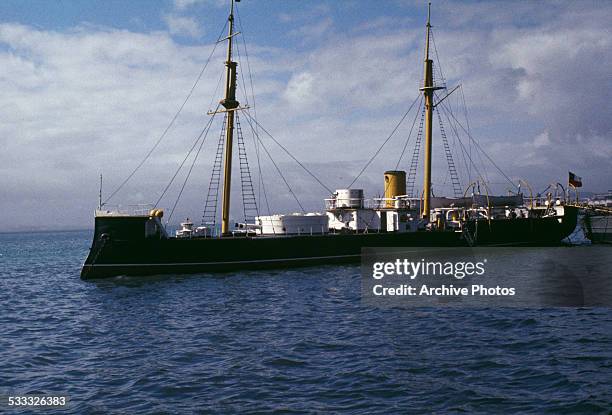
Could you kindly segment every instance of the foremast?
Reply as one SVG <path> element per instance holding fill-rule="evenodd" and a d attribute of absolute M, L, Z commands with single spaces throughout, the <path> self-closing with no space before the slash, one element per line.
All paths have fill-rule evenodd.
<path fill-rule="evenodd" d="M 443 88 L 434 86 L 433 79 L 433 60 L 429 58 L 430 33 L 431 29 L 430 18 L 431 2 L 428 5 L 428 13 L 426 31 L 425 57 L 424 64 L 424 86 L 419 89 L 423 92 L 425 103 L 425 146 L 424 169 L 423 198 L 423 203 L 422 218 L 429 220 L 430 216 L 431 182 L 432 148 L 432 131 L 433 125 L 434 95 L 434 91 Z"/>
<path fill-rule="evenodd" d="M 228 19 L 228 34 L 227 38 L 228 43 L 226 65 L 225 97 L 219 103 L 224 107 L 227 114 L 224 161 L 224 175 L 222 199 L 222 218 L 221 229 L 222 235 L 227 235 L 229 231 L 230 199 L 231 190 L 232 152 L 234 129 L 234 122 L 235 112 L 240 103 L 236 100 L 236 77 L 237 63 L 232 60 L 232 54 L 233 38 L 237 33 L 233 33 L 234 27 L 234 4 L 235 0 L 231 0 L 230 13 Z"/>

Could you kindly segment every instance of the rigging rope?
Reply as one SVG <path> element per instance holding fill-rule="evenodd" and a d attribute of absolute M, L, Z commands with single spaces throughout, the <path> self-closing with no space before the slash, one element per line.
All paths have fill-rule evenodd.
<path fill-rule="evenodd" d="M 459 136 L 456 126 L 452 122 L 447 111 L 444 107 L 440 107 L 446 118 L 456 138 L 460 145 L 464 162 L 466 169 L 470 168 L 473 166 L 479 176 L 480 177 L 484 177 L 478 168 L 478 166 L 474 162 L 471 156 L 466 149 L 464 144 Z M 470 163 L 468 165 L 466 158 L 466 154 L 468 159 Z"/>
<path fill-rule="evenodd" d="M 259 126 L 259 128 L 267 134 L 277 145 L 299 165 L 324 188 L 331 194 L 332 190 L 327 186 L 315 175 L 307 168 L 294 156 L 279 142 L 256 120 L 247 112 L 245 113 L 249 119 L 254 122 L 254 124 Z"/>
<path fill-rule="evenodd" d="M 204 135 L 204 140 L 202 140 L 202 144 L 200 146 L 199 152 L 203 143 L 207 135 L 211 125 L 214 119 L 215 113 L 210 118 L 207 124 L 197 137 L 189 151 L 172 177 L 169 183 L 167 184 L 162 193 L 156 202 L 154 206 L 156 208 L 170 187 L 177 176 L 190 155 L 193 151 L 202 137 Z M 216 107 L 219 108 L 220 104 Z"/>
<path fill-rule="evenodd" d="M 471 183 L 471 174 L 472 164 L 478 171 L 477 165 L 473 162 L 471 152 L 471 143 L 468 139 L 469 152 L 466 150 L 464 145 L 459 136 L 459 133 L 457 127 L 442 106 L 438 111 L 444 113 L 449 126 L 450 126 L 452 133 L 454 133 L 453 140 L 456 149 L 456 143 L 458 140 L 460 147 L 461 151 L 461 155 L 463 160 L 466 172 L 468 172 L 468 183 Z M 452 108 L 449 106 L 447 111 L 452 112 Z M 479 171 L 478 176 L 483 177 Z M 470 163 L 469 165 L 467 161 L 469 159 Z M 481 162 L 484 166 L 484 164 L 481 158 Z"/>
<path fill-rule="evenodd" d="M 395 169 L 396 170 L 398 170 L 399 166 L 407 148 L 407 146 L 409 142 L 417 119 L 420 114 L 420 112 L 416 112 L 414 120 L 407 138 L 399 158 L 396 164 Z M 420 95 L 420 99 L 418 107 L 421 107 L 423 97 L 424 96 Z"/>
<path fill-rule="evenodd" d="M 447 120 L 452 132 L 454 133 L 453 139 L 454 143 L 454 147 L 456 150 L 456 143 L 459 142 L 461 153 L 462 158 L 468 177 L 467 183 L 472 183 L 472 165 L 467 162 L 468 158 L 472 163 L 471 154 L 471 144 L 472 143 L 468 142 L 469 146 L 469 153 L 465 149 L 463 144 L 460 138 L 458 133 L 457 128 L 452 122 L 449 116 L 445 113 L 443 108 L 441 108 Z M 465 158 L 467 154 L 467 159 Z"/>
<path fill-rule="evenodd" d="M 441 66 L 441 62 L 438 55 L 438 52 L 435 40 L 433 28 L 430 28 L 430 32 L 432 41 L 434 48 L 436 59 L 437 65 L 436 65 L 441 78 L 441 82 L 446 90 L 446 80 L 443 74 Z"/>
<path fill-rule="evenodd" d="M 255 120 L 257 120 L 257 116 L 254 86 L 249 56 L 244 32 L 238 7 L 236 7 L 236 13 L 239 27 L 242 34 L 241 38 L 243 44 L 245 55 L 252 99 L 252 107 Z M 258 178 L 259 176 L 258 185 L 258 195 L 259 199 L 257 204 L 261 206 L 261 199 L 262 189 L 269 216 L 271 213 L 264 181 L 263 176 L 260 159 L 260 153 L 258 143 L 255 137 L 255 133 L 257 130 L 257 124 L 253 130 L 253 127 L 250 123 L 253 134 L 253 139 L 258 165 Z M 246 83 L 244 87 L 246 94 Z"/>
<path fill-rule="evenodd" d="M 404 144 L 402 151 L 398 160 L 395 166 L 394 170 L 398 170 L 400 164 L 403 157 L 405 153 L 405 151 L 409 142 L 417 119 L 420 114 L 420 112 L 416 112 L 415 117 L 407 138 Z M 384 190 L 383 195 L 385 195 L 388 189 L 391 184 L 391 180 L 387 181 Z M 418 107 L 421 107 L 423 97 L 421 94 L 419 102 Z"/>
<path fill-rule="evenodd" d="M 176 120 L 188 101 L 191 97 L 204 73 L 213 56 L 218 44 L 227 24 L 227 21 L 217 39 L 217 40 L 202 69 L 198 75 L 192 87 L 177 111 L 154 145 L 136 167 L 128 176 L 111 194 L 102 204 L 105 204 L 116 194 L 121 190 L 147 160 L 159 145 L 170 129 L 174 124 Z"/>
<path fill-rule="evenodd" d="M 252 180 L 243 133 L 238 112 L 235 115 L 239 162 L 239 166 L 241 182 L 241 190 L 243 206 L 244 219 L 244 223 L 254 223 L 256 217 L 260 216 L 255 193 L 253 186 Z M 254 215 L 249 215 L 249 213 L 253 213 L 254 210 Z"/>
<path fill-rule="evenodd" d="M 471 176 L 471 172 L 472 166 L 467 163 L 466 154 L 468 154 L 468 158 L 471 158 L 471 143 L 468 139 L 469 153 L 468 153 L 461 147 L 463 144 L 459 142 L 459 149 L 456 148 L 458 147 L 457 142 L 460 140 L 457 128 L 453 123 L 449 116 L 445 114 L 445 118 L 448 123 L 450 127 L 451 133 L 453 133 L 453 151 L 461 155 L 464 164 L 465 170 L 462 174 L 463 176 L 467 176 L 467 179 L 463 181 L 467 183 L 472 183 Z M 438 110 L 438 116 L 444 111 L 441 109 Z M 449 104 L 449 110 L 452 111 L 452 106 L 453 105 Z"/>
<path fill-rule="evenodd" d="M 444 85 L 446 88 L 446 80 L 443 74 L 439 57 L 433 29 L 431 29 L 431 36 L 436 58 L 437 63 L 438 63 L 437 67 Z M 460 85 L 462 102 L 463 104 L 464 115 L 467 127 L 467 134 L 471 136 L 467 107 L 463 90 L 463 85 Z M 489 181 L 487 175 L 486 166 L 482 159 L 482 158 L 479 152 L 478 155 L 484 171 L 484 175 L 479 172 L 478 173 L 484 180 Z M 472 160 L 472 143 L 471 139 L 468 143 L 468 151 L 467 153 L 471 163 L 475 165 Z M 471 182 L 471 166 L 469 166 L 467 170 L 468 178 L 468 182 Z M 449 103 L 447 109 L 452 116 L 453 111 Z M 450 119 L 447 115 L 447 119 L 449 120 L 449 125 L 451 124 Z M 458 136 L 457 132 L 456 134 L 457 138 Z"/>
<path fill-rule="evenodd" d="M 417 111 L 407 138 L 404 145 L 402 152 L 395 166 L 395 170 L 398 170 L 399 166 L 404 155 L 406 149 L 411 137 L 417 119 L 421 113 L 420 111 Z M 391 184 L 391 180 L 387 181 L 384 189 L 383 196 L 386 195 L 388 189 Z M 368 220 L 366 219 L 367 228 L 371 226 L 374 220 L 374 217 L 372 217 Z M 423 95 L 419 95 L 420 99 L 417 109 L 421 107 L 423 99 Z"/>
<path fill-rule="evenodd" d="M 440 130 L 440 134 L 445 152 L 448 168 L 448 173 L 447 178 L 450 174 L 450 179 L 452 184 L 453 192 L 455 197 L 461 197 L 462 192 L 461 185 L 452 154 L 445 129 L 443 123 L 440 111 L 435 111 L 439 122 Z M 446 184 L 446 177 L 444 182 Z"/>
<path fill-rule="evenodd" d="M 460 89 L 463 106 L 464 111 L 464 115 L 468 132 L 470 132 L 471 131 L 469 121 L 468 111 L 465 98 L 463 87 L 461 84 Z M 471 182 L 471 169 L 468 173 L 469 177 L 469 182 Z M 469 148 L 470 152 L 470 156 L 471 154 L 471 144 Z M 486 175 L 486 170 L 485 173 Z"/>
<path fill-rule="evenodd" d="M 274 160 L 258 134 L 256 136 L 261 146 L 264 150 L 270 159 L 277 171 L 287 187 L 290 193 L 293 197 L 299 206 L 301 211 L 305 213 L 305 210 L 289 184 L 282 173 L 282 172 Z M 249 114 L 245 112 L 247 115 L 247 121 L 250 125 L 252 119 Z M 265 131 L 263 127 L 260 128 Z"/>
<path fill-rule="evenodd" d="M 397 130 L 403 122 L 409 113 L 421 96 L 420 93 L 412 103 L 409 108 L 397 124 L 393 129 L 391 133 L 382 144 L 375 153 L 368 161 L 359 173 L 347 187 L 347 188 L 351 188 L 351 187 L 359 178 L 369 166 L 376 157 L 387 143 L 393 136 Z"/>
<path fill-rule="evenodd" d="M 482 157 L 482 153 L 477 151 L 476 154 L 482 166 L 483 172 L 478 172 L 479 177 L 481 177 L 485 182 L 489 182 L 487 167 Z M 471 159 L 472 156 L 472 141 L 468 139 L 468 148 Z M 467 113 L 467 107 L 464 101 L 463 103 L 464 111 L 464 115 L 466 118 L 466 122 L 468 122 Z M 452 115 L 453 110 L 449 103 L 447 107 L 448 112 Z M 467 133 L 471 134 L 471 132 L 468 123 Z M 451 121 L 449 117 L 447 117 L 448 120 Z"/>
<path fill-rule="evenodd" d="M 518 187 L 503 171 L 484 150 L 472 136 L 465 128 L 456 118 L 451 111 L 450 115 L 468 136 L 475 145 L 485 156 L 497 170 L 501 173 L 504 178 L 516 188 Z M 446 105 L 442 102 L 443 107 Z"/>
<path fill-rule="evenodd" d="M 411 197 L 415 197 L 414 191 L 416 180 L 417 173 L 419 162 L 420 150 L 423 133 L 423 127 L 425 116 L 426 109 L 424 105 L 420 107 L 423 109 L 420 112 L 420 120 L 412 156 L 410 166 L 410 168 L 407 179 L 407 194 Z"/>
<path fill-rule="evenodd" d="M 259 195 L 258 205 L 261 205 L 261 194 L 263 190 L 264 199 L 266 204 L 267 210 L 270 216 L 271 212 L 265 186 L 265 182 L 263 180 L 263 174 L 261 166 L 259 145 L 258 144 L 256 137 L 258 134 L 251 123 L 248 123 L 252 133 L 253 141 L 255 149 L 257 162 L 258 166 L 258 174 L 259 180 L 258 197 Z"/>
<path fill-rule="evenodd" d="M 166 222 L 169 223 L 172 217 L 176 207 L 181 197 L 187 183 L 192 172 L 194 166 L 197 160 L 202 149 L 203 145 L 206 140 L 208 133 L 210 129 L 209 127 L 212 122 L 212 118 L 214 118 L 214 113 L 211 117 L 211 122 L 207 128 L 203 138 L 201 141 L 192 163 L 190 167 L 177 197 Z"/>
<path fill-rule="evenodd" d="M 223 160 L 228 113 L 225 113 L 221 127 L 221 131 L 217 143 L 217 147 L 212 165 L 212 170 L 209 183 L 207 195 L 201 222 L 202 226 L 207 225 L 212 225 L 212 229 L 216 229 L 218 200 L 219 195 L 221 175 Z"/>

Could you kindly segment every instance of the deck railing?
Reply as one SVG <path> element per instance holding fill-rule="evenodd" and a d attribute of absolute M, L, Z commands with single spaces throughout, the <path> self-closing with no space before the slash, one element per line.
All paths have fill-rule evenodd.
<path fill-rule="evenodd" d="M 150 211 L 154 208 L 154 204 L 132 204 L 128 205 L 104 205 L 99 209 L 95 211 L 96 216 L 142 216 L 149 215 Z"/>
<path fill-rule="evenodd" d="M 363 208 L 368 209 L 374 209 L 395 208 L 406 209 L 411 207 L 409 206 L 418 206 L 419 199 L 410 198 L 402 196 L 394 198 L 375 198 L 371 199 L 351 198 L 334 198 L 324 199 L 325 203 L 325 210 L 343 209 L 341 208 L 350 209 L 359 209 Z"/>

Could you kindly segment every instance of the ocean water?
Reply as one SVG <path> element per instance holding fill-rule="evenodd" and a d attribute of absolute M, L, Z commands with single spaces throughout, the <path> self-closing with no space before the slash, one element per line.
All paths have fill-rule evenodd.
<path fill-rule="evenodd" d="M 0 234 L 0 395 L 69 395 L 69 404 L 64 410 L 32 409 L 32 413 L 230 413 L 241 412 L 316 413 L 458 413 L 609 414 L 612 408 L 612 309 L 603 308 L 563 308 L 531 309 L 375 308 L 361 304 L 360 266 L 328 266 L 295 270 L 219 275 L 168 276 L 145 278 L 120 277 L 94 282 L 80 281 L 78 272 L 90 245 L 91 232 L 62 232 L 54 233 Z M 0 412 L 27 413 L 4 406 Z"/>

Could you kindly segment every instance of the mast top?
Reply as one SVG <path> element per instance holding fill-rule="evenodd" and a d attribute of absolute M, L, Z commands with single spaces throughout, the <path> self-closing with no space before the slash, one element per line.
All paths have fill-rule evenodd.
<path fill-rule="evenodd" d="M 426 28 L 426 35 L 425 56 L 425 61 L 429 61 L 429 51 L 430 35 L 431 23 L 430 25 L 431 7 L 431 2 L 429 2 L 428 5 L 428 11 Z"/>
<path fill-rule="evenodd" d="M 230 22 L 233 21 L 234 17 L 234 6 L 235 0 L 230 0 L 230 12 L 228 18 L 228 19 Z"/>
<path fill-rule="evenodd" d="M 239 103 L 236 99 L 236 75 L 237 63 L 232 58 L 233 37 L 238 33 L 234 33 L 234 5 L 236 0 L 230 0 L 230 13 L 228 19 L 228 35 L 224 40 L 228 41 L 226 65 L 226 75 L 225 96 L 219 103 L 228 110 L 232 110 L 238 107 Z"/>
<path fill-rule="evenodd" d="M 232 17 L 233 17 L 234 7 L 235 2 L 240 2 L 240 0 L 231 0 L 230 15 Z"/>

